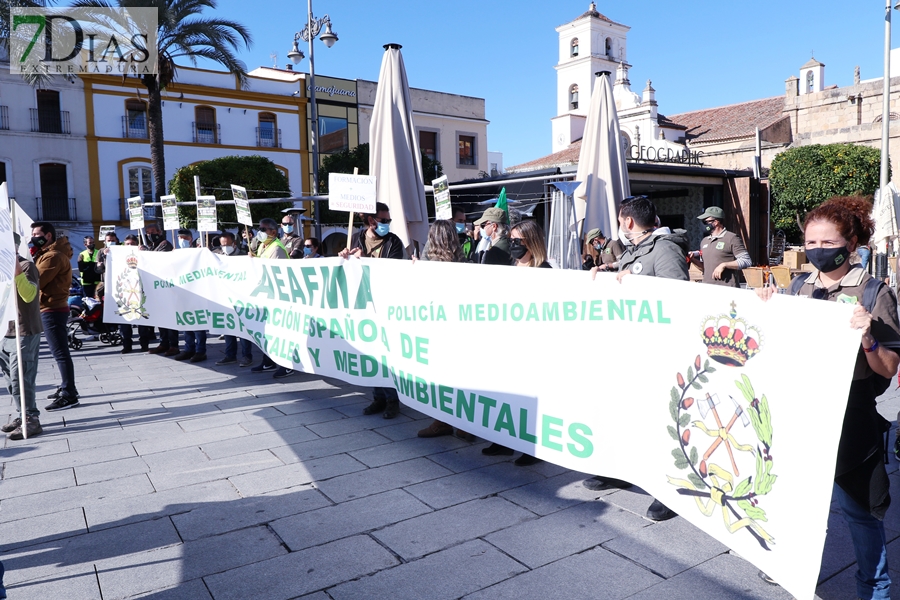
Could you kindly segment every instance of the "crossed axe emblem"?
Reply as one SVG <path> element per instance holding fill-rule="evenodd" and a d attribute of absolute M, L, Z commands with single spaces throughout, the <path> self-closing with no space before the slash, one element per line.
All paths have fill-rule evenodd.
<path fill-rule="evenodd" d="M 701 462 L 702 470 L 706 472 L 706 463 L 719 446 L 724 442 L 731 461 L 735 476 L 740 476 L 733 452 L 733 448 L 739 450 L 752 450 L 751 446 L 739 445 L 730 431 L 739 418 L 744 428 L 751 424 L 749 419 L 740 405 L 729 394 L 729 397 L 734 405 L 735 411 L 727 424 L 723 426 L 717 407 L 720 403 L 717 395 L 707 393 L 705 398 L 698 400 L 698 406 L 702 417 L 704 420 L 711 411 L 719 429 L 711 430 L 706 427 L 703 422 L 695 422 L 696 426 L 708 435 L 715 438 L 709 448 L 704 454 Z"/>

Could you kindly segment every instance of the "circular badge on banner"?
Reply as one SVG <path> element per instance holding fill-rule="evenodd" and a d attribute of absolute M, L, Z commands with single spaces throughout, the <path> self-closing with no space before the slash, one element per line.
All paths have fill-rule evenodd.
<path fill-rule="evenodd" d="M 641 273 L 643 269 L 642 264 L 638 262 L 634 264 L 631 268 L 632 273 L 635 274 L 639 274 Z"/>

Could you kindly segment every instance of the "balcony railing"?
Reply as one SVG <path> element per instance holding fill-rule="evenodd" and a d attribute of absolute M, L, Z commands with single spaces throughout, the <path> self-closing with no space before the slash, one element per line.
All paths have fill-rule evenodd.
<path fill-rule="evenodd" d="M 9 130 L 9 126 L 8 107 L 6 106 L 0 106 L 0 130 Z"/>
<path fill-rule="evenodd" d="M 219 124 L 192 122 L 193 143 L 214 144 L 221 144 L 221 128 Z"/>
<path fill-rule="evenodd" d="M 282 148 L 281 135 L 281 129 L 275 130 L 265 128 L 261 129 L 257 126 L 256 131 L 257 147 Z"/>
<path fill-rule="evenodd" d="M 148 139 L 148 131 L 146 119 L 140 119 L 130 118 L 127 116 L 122 116 L 122 136 L 125 138 L 131 138 Z"/>
<path fill-rule="evenodd" d="M 69 111 L 53 111 L 35 108 L 30 109 L 31 121 L 31 132 L 37 132 L 59 134 L 70 134 Z"/>
<path fill-rule="evenodd" d="M 76 198 L 64 198 L 36 197 L 37 216 L 37 220 L 42 221 L 77 221 L 76 204 Z"/>

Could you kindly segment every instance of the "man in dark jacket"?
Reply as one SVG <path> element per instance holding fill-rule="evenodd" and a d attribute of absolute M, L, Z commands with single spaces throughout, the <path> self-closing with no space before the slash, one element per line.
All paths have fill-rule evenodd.
<path fill-rule="evenodd" d="M 344 249 L 338 255 L 345 259 L 350 256 L 361 257 L 402 259 L 406 258 L 402 242 L 399 237 L 389 231 L 391 220 L 389 206 L 378 201 L 375 214 L 368 214 L 362 215 L 365 227 L 354 237 L 351 246 L 352 250 Z M 385 388 L 375 387 L 373 391 L 373 401 L 363 411 L 363 415 L 372 415 L 383 411 L 383 418 L 388 419 L 395 418 L 399 413 L 399 398 L 397 392 L 394 388 Z"/>
<path fill-rule="evenodd" d="M 165 235 L 157 224 L 153 223 L 148 223 L 145 228 L 146 238 L 149 250 L 162 252 L 174 250 L 172 244 L 166 239 Z"/>
<path fill-rule="evenodd" d="M 687 262 L 688 240 L 682 229 L 673 233 L 666 227 L 658 227 L 658 219 L 655 205 L 645 196 L 629 197 L 622 201 L 618 218 L 619 236 L 625 245 L 625 250 L 619 261 L 618 281 L 629 275 L 640 275 L 675 279 L 689 281 L 689 266 Z M 583 486 L 596 491 L 615 487 L 622 489 L 630 487 L 630 483 L 613 478 L 595 477 L 585 481 Z M 655 498 L 646 512 L 650 520 L 659 521 L 673 518 L 676 514 Z"/>
<path fill-rule="evenodd" d="M 54 401 L 44 408 L 49 411 L 65 409 L 79 405 L 78 394 L 75 384 L 74 365 L 69 351 L 67 322 L 69 317 L 68 297 L 72 279 L 71 259 L 73 255 L 72 248 L 66 237 L 57 237 L 55 227 L 47 222 L 36 222 L 31 224 L 32 231 L 31 243 L 36 250 L 35 264 L 39 273 L 40 307 L 42 324 L 49 349 L 57 363 L 61 378 L 61 382 L 57 391 L 47 397 Z"/>
<path fill-rule="evenodd" d="M 482 237 L 489 239 L 489 247 L 478 255 L 476 262 L 483 264 L 511 265 L 511 258 L 509 251 L 507 216 L 506 211 L 496 207 L 492 207 L 485 210 L 481 218 L 474 222 L 475 226 L 480 226 Z"/>

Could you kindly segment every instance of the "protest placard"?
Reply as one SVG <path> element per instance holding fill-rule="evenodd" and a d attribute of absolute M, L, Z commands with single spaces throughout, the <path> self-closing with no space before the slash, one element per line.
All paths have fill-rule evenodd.
<path fill-rule="evenodd" d="M 164 230 L 176 230 L 180 228 L 180 223 L 179 223 L 176 199 L 176 195 L 161 196 L 160 200 L 162 205 L 163 223 Z"/>
<path fill-rule="evenodd" d="M 367 175 L 329 173 L 329 200 L 328 207 L 332 210 L 345 211 L 359 213 L 374 213 L 376 201 L 376 177 Z"/>
<path fill-rule="evenodd" d="M 452 219 L 452 212 L 448 177 L 445 175 L 437 179 L 432 181 L 435 206 L 435 220 L 448 220 Z"/>
<path fill-rule="evenodd" d="M 131 230 L 141 230 L 144 226 L 143 200 L 140 196 L 136 196 L 127 199 L 127 204 Z"/>
<path fill-rule="evenodd" d="M 247 192 L 244 187 L 232 184 L 231 188 L 234 200 L 238 223 L 248 226 L 253 226 L 253 222 L 251 214 Z"/>
<path fill-rule="evenodd" d="M 201 232 L 213 232 L 218 231 L 216 200 L 216 196 L 197 196 L 197 230 Z"/>

